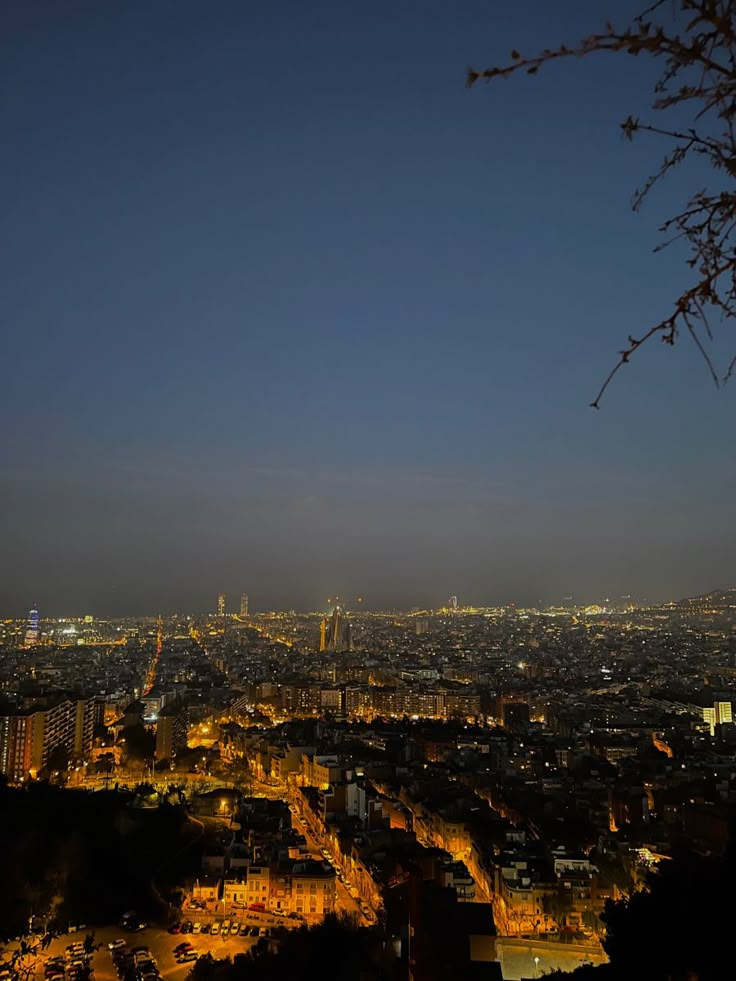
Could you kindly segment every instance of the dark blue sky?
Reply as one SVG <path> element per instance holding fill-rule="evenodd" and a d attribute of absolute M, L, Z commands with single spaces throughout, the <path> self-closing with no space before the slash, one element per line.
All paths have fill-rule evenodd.
<path fill-rule="evenodd" d="M 363 595 L 369 607 L 437 604 L 453 593 L 468 602 L 550 602 L 571 595 L 587 600 L 628 593 L 666 599 L 734 582 L 733 387 L 717 394 L 690 344 L 642 351 L 595 413 L 587 407 L 625 337 L 666 314 L 684 273 L 681 254 L 652 255 L 657 226 L 691 186 L 683 172 L 634 217 L 628 200 L 663 149 L 644 140 L 628 146 L 618 135 L 619 120 L 646 109 L 652 66 L 638 60 L 604 57 L 554 66 L 537 76 L 465 90 L 464 71 L 583 34 L 641 2 L 382 0 L 368 4 L 342 0 L 127 0 L 117 3 L 8 0 L 0 8 L 2 372 L 2 614 L 20 613 L 35 601 L 45 612 L 120 613 L 212 608 L 217 591 L 249 591 L 254 608 L 320 607 L 328 595 Z"/>

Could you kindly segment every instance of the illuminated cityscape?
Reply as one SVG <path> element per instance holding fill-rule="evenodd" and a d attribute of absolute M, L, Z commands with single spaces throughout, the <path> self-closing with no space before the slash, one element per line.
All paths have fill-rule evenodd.
<path fill-rule="evenodd" d="M 347 610 L 338 600 L 326 613 L 251 612 L 247 619 L 217 614 L 99 620 L 92 617 L 32 620 L 39 635 L 28 647 L 29 620 L 4 619 L 0 629 L 0 767 L 13 786 L 49 777 L 57 785 L 88 790 L 143 786 L 160 796 L 176 785 L 194 821 L 207 820 L 207 833 L 180 884 L 176 929 L 198 933 L 196 950 L 216 932 L 249 937 L 284 925 L 316 924 L 333 911 L 398 938 L 397 963 L 409 954 L 400 941 L 405 903 L 484 939 L 480 959 L 512 977 L 525 956 L 551 968 L 606 961 L 600 945 L 605 903 L 622 897 L 685 840 L 716 854 L 727 839 L 729 801 L 736 790 L 731 758 L 736 742 L 736 591 L 732 589 L 661 606 L 633 607 L 629 601 L 542 609 L 464 608 L 450 600 L 446 608 L 391 612 Z"/>
<path fill-rule="evenodd" d="M 732 418 L 736 366 L 736 0 L 526 0 L 522 3 L 187 0 L 5 0 L 0 7 L 3 131 L 2 362 L 0 456 L 0 981 L 731 981 L 736 975 L 731 939 L 736 875 L 736 478 Z"/>

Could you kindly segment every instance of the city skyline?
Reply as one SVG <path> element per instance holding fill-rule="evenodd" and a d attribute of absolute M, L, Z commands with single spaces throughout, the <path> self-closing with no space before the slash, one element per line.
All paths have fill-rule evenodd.
<path fill-rule="evenodd" d="M 359 596 L 348 602 L 337 594 L 335 599 L 328 598 L 323 602 L 301 608 L 292 603 L 281 606 L 261 606 L 249 609 L 248 594 L 241 594 L 240 610 L 227 609 L 226 593 L 217 593 L 216 602 L 156 611 L 92 611 L 88 608 L 61 610 L 52 603 L 50 609 L 39 611 L 39 603 L 20 611 L 0 609 L 0 619 L 15 620 L 27 619 L 30 630 L 32 620 L 65 621 L 97 619 L 101 620 L 148 619 L 186 617 L 232 618 L 293 613 L 333 618 L 338 611 L 340 615 L 363 614 L 400 614 L 429 613 L 462 614 L 477 610 L 579 610 L 597 608 L 615 610 L 656 608 L 717 595 L 736 593 L 736 586 L 724 586 L 696 593 L 657 600 L 648 597 L 626 594 L 596 598 L 568 595 L 549 602 L 523 603 L 511 602 L 462 602 L 454 595 L 434 604 L 428 603 L 405 606 L 390 604 L 373 606 Z"/>

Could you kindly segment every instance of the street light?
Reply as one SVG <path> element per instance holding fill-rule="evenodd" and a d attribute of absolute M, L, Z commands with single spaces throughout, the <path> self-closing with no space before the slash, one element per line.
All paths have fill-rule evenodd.
<path fill-rule="evenodd" d="M 538 977 L 538 973 L 539 957 L 535 955 L 533 959 L 534 961 L 535 966 L 534 973 L 534 977 L 537 978 Z"/>

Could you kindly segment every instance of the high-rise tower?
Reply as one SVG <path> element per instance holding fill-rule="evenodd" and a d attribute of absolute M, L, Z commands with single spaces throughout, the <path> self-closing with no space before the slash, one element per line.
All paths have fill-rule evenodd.
<path fill-rule="evenodd" d="M 335 652 L 341 652 L 343 649 L 343 614 L 340 606 L 336 605 L 333 611 L 330 628 L 329 650 Z"/>
<path fill-rule="evenodd" d="M 34 607 L 29 612 L 25 637 L 25 646 L 30 647 L 39 644 L 41 636 L 39 616 L 38 609 Z"/>
<path fill-rule="evenodd" d="M 242 593 L 240 601 L 240 615 L 246 617 L 248 616 L 249 610 L 249 598 L 247 593 Z"/>
<path fill-rule="evenodd" d="M 326 648 L 326 633 L 327 627 L 326 618 L 323 616 L 321 620 L 320 627 L 320 638 L 319 651 L 324 652 Z"/>
<path fill-rule="evenodd" d="M 217 606 L 217 610 L 218 616 L 225 616 L 226 599 L 226 595 L 227 594 L 223 593 L 218 594 Z"/>

